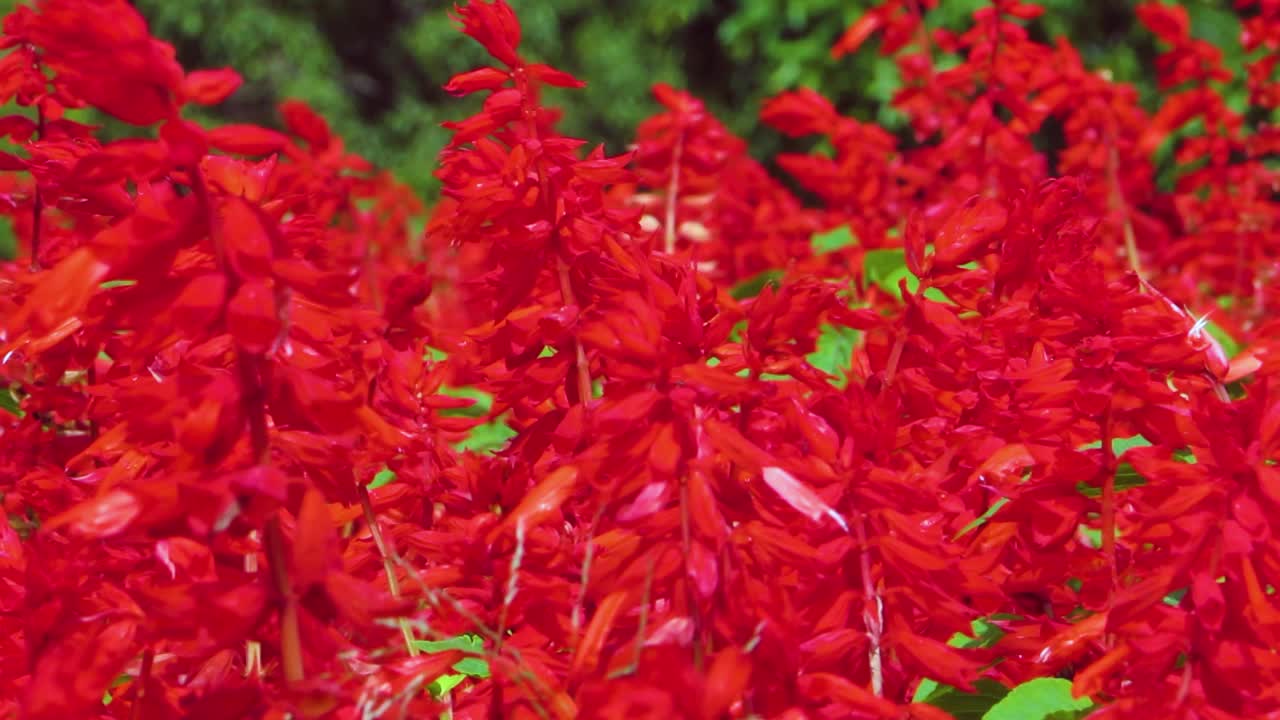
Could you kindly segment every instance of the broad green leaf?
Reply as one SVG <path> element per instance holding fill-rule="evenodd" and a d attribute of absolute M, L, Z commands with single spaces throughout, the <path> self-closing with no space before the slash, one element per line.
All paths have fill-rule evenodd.
<path fill-rule="evenodd" d="M 950 713 L 955 720 L 981 720 L 988 711 L 1008 695 L 1009 689 L 996 681 L 986 678 L 980 678 L 974 682 L 975 693 L 965 692 L 951 686 L 939 686 L 934 683 L 934 688 L 926 697 L 917 692 L 916 702 L 924 702 Z M 934 681 L 926 680 L 921 683 L 920 688 Z"/>
<path fill-rule="evenodd" d="M 904 249 L 898 248 L 882 248 L 867 251 L 864 255 L 864 279 L 867 284 L 877 286 L 896 297 L 901 297 L 900 281 L 905 279 L 908 293 L 916 293 L 919 287 L 920 281 L 906 266 Z M 924 297 L 939 303 L 951 303 L 950 299 L 938 289 L 930 287 L 924 293 Z"/>
<path fill-rule="evenodd" d="M 876 285 L 890 293 L 898 293 L 897 280 L 911 273 L 906 267 L 904 250 L 900 248 L 869 249 L 864 253 L 863 262 L 864 279 L 868 285 Z"/>
<path fill-rule="evenodd" d="M 857 240 L 847 225 L 843 225 L 827 231 L 814 234 L 811 238 L 811 246 L 814 254 L 828 253 L 855 244 Z"/>
<path fill-rule="evenodd" d="M 456 449 L 462 451 L 470 451 L 479 453 L 492 452 L 500 449 L 505 446 L 508 440 L 516 435 L 516 434 L 501 417 L 490 422 L 478 426 L 471 430 L 467 438 L 455 444 Z"/>
<path fill-rule="evenodd" d="M 783 276 L 783 271 L 776 269 L 769 269 L 761 272 L 747 279 L 740 282 L 730 290 L 730 295 L 737 300 L 742 300 L 754 297 L 760 293 L 767 284 L 772 284 L 776 287 L 779 279 Z"/>
<path fill-rule="evenodd" d="M 1014 688 L 983 716 L 983 720 L 1073 720 L 1084 717 L 1094 706 L 1089 698 L 1073 698 L 1071 693 L 1072 683 L 1067 679 L 1043 677 L 1031 680 Z"/>
<path fill-rule="evenodd" d="M 485 678 L 490 677 L 490 669 L 486 660 L 475 656 L 483 651 L 483 639 L 478 635 L 466 634 L 440 641 L 414 640 L 414 646 L 420 651 L 428 654 L 456 650 L 474 654 L 461 659 L 452 666 L 455 673 L 443 675 L 432 682 L 428 688 L 437 698 L 455 688 L 468 677 Z"/>
<path fill-rule="evenodd" d="M 848 384 L 847 370 L 850 365 L 852 354 L 857 344 L 861 334 L 859 330 L 843 326 L 824 324 L 821 328 L 815 351 L 809 354 L 806 358 L 810 365 L 835 377 L 832 383 L 838 388 L 842 389 Z"/>

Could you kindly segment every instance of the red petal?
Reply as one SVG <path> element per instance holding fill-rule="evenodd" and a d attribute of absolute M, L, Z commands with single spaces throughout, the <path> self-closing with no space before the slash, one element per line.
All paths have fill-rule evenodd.
<path fill-rule="evenodd" d="M 293 566 L 295 575 L 291 580 L 301 589 L 323 581 L 333 558 L 334 526 L 323 497 L 319 491 L 311 488 L 304 496 L 297 520 L 297 526 L 293 546 Z"/>
<path fill-rule="evenodd" d="M 875 12 L 865 14 L 851 25 L 841 36 L 831 50 L 832 57 L 838 59 L 846 55 L 857 51 L 864 42 L 883 25 L 883 19 L 881 13 Z"/>
<path fill-rule="evenodd" d="M 565 72 L 544 64 L 531 64 L 525 68 L 529 75 L 548 85 L 565 88 L 580 88 L 585 87 L 586 83 Z"/>
<path fill-rule="evenodd" d="M 835 521 L 846 533 L 849 529 L 844 517 L 832 508 L 812 490 L 803 484 L 788 472 L 778 467 L 766 467 L 761 470 L 764 481 L 789 505 L 815 522 L 826 516 Z"/>
<path fill-rule="evenodd" d="M 249 124 L 231 124 L 209 131 L 208 138 L 211 146 L 224 152 L 255 156 L 280 152 L 290 144 L 287 136 L 275 131 Z"/>
<path fill-rule="evenodd" d="M 615 591 L 604 598 L 597 608 L 574 655 L 571 668 L 574 673 L 593 671 L 598 663 L 600 651 L 622 608 L 627 595 L 626 591 Z"/>
<path fill-rule="evenodd" d="M 455 75 L 443 88 L 451 94 L 457 96 L 463 96 L 477 91 L 498 89 L 510 80 L 510 74 L 493 67 L 485 67 Z"/>
<path fill-rule="evenodd" d="M 135 495 L 121 489 L 115 489 L 78 505 L 46 522 L 41 530 L 49 531 L 65 526 L 70 526 L 72 530 L 90 538 L 98 539 L 122 533 L 142 512 L 141 504 Z"/>
<path fill-rule="evenodd" d="M 975 196 L 951 216 L 939 231 L 935 243 L 935 261 L 947 267 L 953 267 L 972 260 L 988 241 L 1006 225 L 1008 214 L 1004 207 L 996 200 Z"/>
<path fill-rule="evenodd" d="M 548 475 L 525 496 L 504 522 L 503 527 L 511 529 L 522 522 L 526 531 L 551 518 L 573 491 L 580 471 L 574 466 L 567 465 L 557 468 Z"/>
<path fill-rule="evenodd" d="M 290 132 L 306 141 L 313 151 L 322 150 L 329 146 L 332 138 L 331 131 L 327 121 L 302 101 L 290 99 L 281 103 L 279 110 L 282 116 L 286 127 Z"/>
<path fill-rule="evenodd" d="M 234 93 L 241 85 L 243 81 L 242 77 L 234 70 L 230 68 L 223 68 L 214 70 L 202 70 L 189 73 L 183 81 L 182 93 L 185 98 L 200 105 L 215 105 L 221 103 Z"/>
<path fill-rule="evenodd" d="M 247 351 L 256 354 L 265 353 L 275 342 L 281 333 L 282 327 L 273 292 L 261 281 L 253 280 L 242 284 L 229 304 L 227 310 L 227 319 L 228 329 L 238 344 Z"/>

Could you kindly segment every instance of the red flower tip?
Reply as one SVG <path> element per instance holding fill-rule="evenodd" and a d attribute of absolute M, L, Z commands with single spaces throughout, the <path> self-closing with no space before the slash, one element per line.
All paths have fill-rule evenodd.
<path fill-rule="evenodd" d="M 497 0 L 492 3 L 477 0 L 462 6 L 456 6 L 452 18 L 459 23 L 463 32 L 477 41 L 495 58 L 511 67 L 521 66 L 523 62 L 517 53 L 521 38 L 521 29 L 516 15 L 504 0 Z"/>

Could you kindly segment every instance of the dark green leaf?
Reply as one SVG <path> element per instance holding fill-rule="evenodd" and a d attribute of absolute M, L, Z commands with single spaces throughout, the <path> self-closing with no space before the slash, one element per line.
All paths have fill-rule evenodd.
<path fill-rule="evenodd" d="M 730 291 L 730 295 L 735 299 L 742 300 L 754 297 L 760 293 L 766 284 L 772 284 L 777 288 L 777 282 L 783 275 L 782 270 L 770 269 L 761 272 L 735 285 Z"/>

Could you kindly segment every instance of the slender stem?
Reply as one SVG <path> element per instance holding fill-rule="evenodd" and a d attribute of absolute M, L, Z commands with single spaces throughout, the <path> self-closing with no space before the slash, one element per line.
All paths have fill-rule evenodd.
<path fill-rule="evenodd" d="M 703 621 L 697 595 L 694 589 L 690 569 L 690 559 L 692 544 L 691 519 L 689 509 L 689 491 L 686 472 L 680 475 L 680 505 L 682 550 L 685 568 L 685 576 L 683 584 L 687 603 L 694 625 L 693 654 L 694 668 L 700 672 L 703 670 L 705 649 L 702 642 L 703 634 Z"/>
<path fill-rule="evenodd" d="M 572 635 L 571 646 L 576 652 L 581 636 L 582 626 L 584 621 L 586 596 L 595 549 L 594 537 L 596 528 L 608 503 L 602 503 L 598 506 L 592 521 L 587 536 L 586 547 L 580 575 L 580 588 L 571 615 Z"/>
<path fill-rule="evenodd" d="M 149 646 L 143 653 L 140 672 L 136 682 L 137 691 L 134 696 L 133 702 L 130 711 L 130 720 L 141 720 L 144 714 L 144 704 L 146 700 L 147 690 L 150 683 L 154 659 L 154 648 Z"/>
<path fill-rule="evenodd" d="M 1112 409 L 1109 404 L 1104 416 L 1101 435 L 1103 456 L 1101 510 L 1101 547 L 1107 564 L 1110 587 L 1114 590 L 1117 578 L 1116 555 L 1115 483 L 1116 460 L 1112 445 Z"/>
<path fill-rule="evenodd" d="M 247 640 L 245 650 L 245 677 L 255 676 L 261 678 L 263 670 L 261 659 L 261 643 L 256 640 Z M 257 573 L 259 569 L 258 557 L 255 551 L 244 554 L 244 569 L 246 573 Z M 250 540 L 256 540 L 257 530 L 250 531 Z"/>
<path fill-rule="evenodd" d="M 665 200 L 666 208 L 664 225 L 665 251 L 668 256 L 676 251 L 676 214 L 680 184 L 679 180 L 681 167 L 684 139 L 684 131 L 682 126 L 677 135 L 676 142 L 673 152 L 671 174 Z"/>
<path fill-rule="evenodd" d="M 535 103 L 533 82 L 522 69 L 516 75 L 517 86 L 521 93 L 521 100 L 526 130 L 531 139 L 537 140 L 539 136 L 536 118 L 538 109 Z M 586 405 L 593 397 L 593 384 L 590 376 L 589 365 L 581 340 L 575 335 L 574 339 L 579 403 Z M 555 227 L 557 223 L 554 203 L 551 196 L 552 188 L 544 157 L 539 156 L 535 161 L 539 182 L 539 202 L 542 206 L 549 222 Z M 562 298 L 564 305 L 578 305 L 570 280 L 568 264 L 557 251 L 557 271 Z"/>
<path fill-rule="evenodd" d="M 280 615 L 280 638 L 282 662 L 286 683 L 293 686 L 305 680 L 305 672 L 302 652 L 297 599 L 289 579 L 284 540 L 278 517 L 272 517 L 267 523 L 265 537 L 267 554 L 276 590 L 282 600 Z"/>
<path fill-rule="evenodd" d="M 369 493 L 367 487 L 361 484 L 358 488 L 359 497 L 365 521 L 368 526 L 383 563 L 384 571 L 392 597 L 398 599 L 402 596 L 393 561 L 393 553 L 380 527 L 373 509 Z M 413 657 L 419 654 L 408 618 L 400 617 L 399 624 L 409 656 Z"/>
<path fill-rule="evenodd" d="M 864 598 L 864 621 L 869 641 L 868 658 L 872 690 L 877 697 L 883 697 L 883 670 L 882 647 L 883 621 L 883 601 L 871 572 L 870 551 L 865 523 L 865 514 L 860 512 L 855 515 L 855 525 L 856 538 L 860 547 L 859 558 Z"/>
<path fill-rule="evenodd" d="M 1119 160 L 1115 140 L 1114 117 L 1108 120 L 1108 155 L 1107 172 L 1110 189 L 1109 198 L 1112 211 L 1118 214 L 1122 223 L 1122 231 L 1125 250 L 1131 270 L 1143 281 L 1139 285 L 1140 291 L 1145 291 L 1147 283 L 1136 243 L 1136 237 L 1128 204 L 1119 181 Z"/>
<path fill-rule="evenodd" d="M 588 403 L 593 395 L 593 385 L 588 362 L 583 345 L 575 335 L 574 343 L 579 403 L 584 404 Z M 563 302 L 567 305 L 578 305 L 570 282 L 568 265 L 562 258 L 558 257 L 558 272 Z"/>
<path fill-rule="evenodd" d="M 44 203 L 39 181 L 33 174 L 32 178 L 35 188 L 32 214 L 33 219 L 30 266 L 31 272 L 39 271 L 41 267 L 39 260 L 42 241 L 42 218 Z M 42 138 L 45 130 L 45 119 L 42 107 L 37 102 L 37 127 L 35 136 L 38 141 Z"/>

